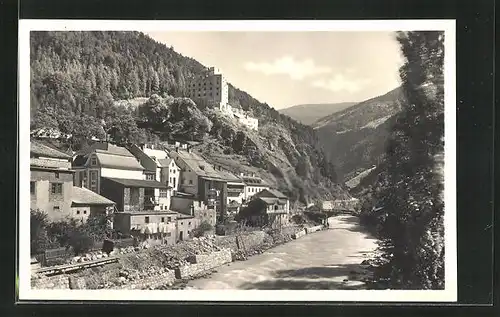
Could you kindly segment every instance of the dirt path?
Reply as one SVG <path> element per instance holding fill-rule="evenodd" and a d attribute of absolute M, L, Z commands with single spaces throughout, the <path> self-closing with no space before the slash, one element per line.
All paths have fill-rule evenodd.
<path fill-rule="evenodd" d="M 187 288 L 198 289 L 363 289 L 365 286 L 362 280 L 366 271 L 361 264 L 363 260 L 371 257 L 376 247 L 376 240 L 371 237 L 359 226 L 357 218 L 352 216 L 337 216 L 333 223 L 333 229 L 317 232 L 280 246 L 274 248 L 263 254 L 250 257 L 247 261 L 237 262 L 218 268 L 216 272 L 208 277 L 188 282 Z"/>

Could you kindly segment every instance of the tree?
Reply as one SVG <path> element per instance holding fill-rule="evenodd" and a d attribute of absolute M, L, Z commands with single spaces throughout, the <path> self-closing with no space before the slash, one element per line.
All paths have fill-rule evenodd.
<path fill-rule="evenodd" d="M 376 196 L 377 204 L 383 206 L 384 213 L 381 220 L 379 233 L 382 239 L 384 256 L 387 261 L 379 272 L 379 277 L 390 281 L 390 287 L 396 288 L 425 289 L 438 289 L 444 287 L 444 245 L 443 202 L 441 197 L 442 185 L 434 175 L 435 155 L 443 152 L 443 114 L 444 110 L 443 85 L 443 68 L 444 34 L 440 32 L 399 32 L 397 38 L 406 61 L 399 71 L 407 101 L 393 128 L 392 135 L 387 147 L 387 173 L 381 181 L 386 184 Z"/>

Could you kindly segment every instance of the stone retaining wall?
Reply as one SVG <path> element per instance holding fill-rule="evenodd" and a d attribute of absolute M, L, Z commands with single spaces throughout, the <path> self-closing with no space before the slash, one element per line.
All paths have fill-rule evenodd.
<path fill-rule="evenodd" d="M 242 233 L 241 238 L 246 249 L 252 249 L 257 246 L 261 245 L 263 243 L 266 236 L 266 233 L 262 231 L 254 231 L 249 233 Z M 236 240 L 237 240 L 236 236 L 216 236 L 215 243 L 219 246 L 224 248 L 228 248 L 236 252 L 239 248 Z M 239 247 L 241 248 L 241 244 Z"/>
<path fill-rule="evenodd" d="M 305 228 L 307 234 L 309 234 L 320 230 L 324 227 L 321 225 L 316 226 L 307 228 Z"/>
<path fill-rule="evenodd" d="M 301 238 L 302 236 L 306 235 L 306 231 L 307 230 L 303 229 L 299 231 L 294 234 L 292 234 L 292 238 L 295 239 Z"/>
<path fill-rule="evenodd" d="M 194 277 L 208 271 L 225 264 L 232 262 L 231 250 L 225 248 L 224 250 L 211 253 L 212 254 L 198 255 L 194 256 L 190 259 L 194 263 L 181 266 L 175 270 L 175 277 L 178 279 L 185 279 L 189 278 Z"/>

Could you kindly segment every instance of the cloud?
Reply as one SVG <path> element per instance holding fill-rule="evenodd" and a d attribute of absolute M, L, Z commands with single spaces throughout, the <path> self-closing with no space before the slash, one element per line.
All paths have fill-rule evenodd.
<path fill-rule="evenodd" d="M 295 80 L 302 80 L 308 77 L 314 76 L 316 75 L 330 73 L 332 70 L 328 67 L 315 65 L 315 63 L 312 59 L 308 59 L 301 61 L 297 61 L 292 57 L 286 56 L 281 58 L 277 59 L 270 63 L 265 62 L 261 63 L 249 62 L 244 65 L 245 69 L 249 71 L 260 72 L 267 75 L 284 74 Z"/>
<path fill-rule="evenodd" d="M 349 78 L 344 75 L 340 73 L 335 75 L 334 77 L 326 80 L 324 79 L 320 79 L 312 82 L 313 87 L 323 88 L 335 92 L 346 91 L 350 93 L 358 92 L 368 84 L 371 81 L 367 79 L 359 79 Z"/>

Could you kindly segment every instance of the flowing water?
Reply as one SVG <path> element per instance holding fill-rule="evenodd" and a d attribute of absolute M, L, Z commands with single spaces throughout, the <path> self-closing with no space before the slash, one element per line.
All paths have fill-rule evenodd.
<path fill-rule="evenodd" d="M 196 289 L 352 289 L 361 289 L 365 288 L 363 277 L 367 272 L 361 262 L 372 257 L 377 244 L 375 239 L 368 235 L 359 225 L 357 216 L 336 216 L 330 224 L 331 229 L 313 233 L 283 245 L 277 246 L 262 254 L 253 256 L 245 261 L 239 261 L 217 268 L 216 272 L 208 277 L 188 282 L 187 288 Z"/>

